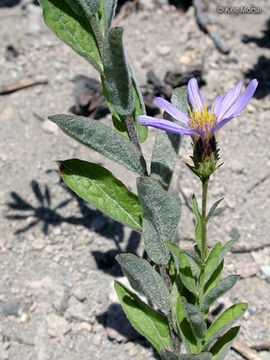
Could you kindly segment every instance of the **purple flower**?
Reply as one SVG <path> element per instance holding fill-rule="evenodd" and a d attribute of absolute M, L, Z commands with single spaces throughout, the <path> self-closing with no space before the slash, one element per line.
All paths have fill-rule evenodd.
<path fill-rule="evenodd" d="M 209 110 L 203 101 L 199 91 L 197 80 L 193 78 L 189 80 L 187 88 L 189 100 L 192 106 L 192 111 L 189 107 L 189 117 L 163 98 L 157 97 L 155 100 L 158 105 L 175 119 L 179 122 L 175 123 L 168 120 L 146 116 L 139 116 L 136 120 L 144 126 L 151 126 L 172 133 L 187 135 L 197 138 L 201 137 L 210 139 L 213 134 L 233 118 L 241 115 L 241 112 L 246 106 L 252 97 L 258 85 L 258 81 L 254 79 L 250 82 L 246 89 L 240 97 L 243 82 L 240 82 L 233 88 L 228 91 L 225 96 L 222 97 L 216 96 Z"/>

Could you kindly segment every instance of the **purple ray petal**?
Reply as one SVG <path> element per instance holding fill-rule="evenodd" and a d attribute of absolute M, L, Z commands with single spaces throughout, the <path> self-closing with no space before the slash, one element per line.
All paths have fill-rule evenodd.
<path fill-rule="evenodd" d="M 228 110 L 223 116 L 223 118 L 228 118 L 232 116 L 234 115 L 232 114 L 240 114 L 242 110 L 243 110 L 250 100 L 255 92 L 256 88 L 257 88 L 258 82 L 256 79 L 253 79 L 249 84 L 244 92 Z"/>
<path fill-rule="evenodd" d="M 211 113 L 212 113 L 214 109 L 214 113 L 216 117 L 217 117 L 219 113 L 221 104 L 223 99 L 223 97 L 216 96 L 214 99 L 214 100 L 211 105 Z"/>
<path fill-rule="evenodd" d="M 137 121 L 141 123 L 141 125 L 146 126 L 151 126 L 158 129 L 165 130 L 165 131 L 177 134 L 188 135 L 193 135 L 193 132 L 189 129 L 182 127 L 179 125 L 172 122 L 171 121 L 158 118 L 154 118 L 149 116 L 146 116 L 142 115 L 137 118 Z"/>
<path fill-rule="evenodd" d="M 177 108 L 169 102 L 166 100 L 160 97 L 155 98 L 155 100 L 158 105 L 175 119 L 187 125 L 189 120 L 187 116 Z"/>
<path fill-rule="evenodd" d="M 239 116 L 240 116 L 240 113 L 236 113 L 227 118 L 223 119 L 220 121 L 219 121 L 217 125 L 212 128 L 211 127 L 210 134 L 212 134 L 216 131 L 220 129 L 222 127 L 228 122 L 234 118 L 234 117 Z"/>
<path fill-rule="evenodd" d="M 224 116 L 224 115 L 235 102 L 239 96 L 241 92 L 242 86 L 242 82 L 240 81 L 234 88 L 230 89 L 222 99 L 218 114 L 216 114 L 217 119 L 218 121 L 222 119 Z"/>
<path fill-rule="evenodd" d="M 189 80 L 187 88 L 188 92 L 188 96 L 193 108 L 196 108 L 196 104 L 199 112 L 202 110 L 203 110 L 204 104 L 204 103 L 200 94 L 198 86 L 198 82 L 197 82 L 196 78 L 193 78 Z"/>

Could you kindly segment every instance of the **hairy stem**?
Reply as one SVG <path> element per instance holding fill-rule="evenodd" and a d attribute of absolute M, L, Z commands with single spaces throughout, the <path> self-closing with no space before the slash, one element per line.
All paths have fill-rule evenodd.
<path fill-rule="evenodd" d="M 205 179 L 207 180 L 202 180 L 202 200 L 201 221 L 201 256 L 202 264 L 201 273 L 199 279 L 199 306 L 201 306 L 204 292 L 205 278 L 205 272 L 204 270 L 207 251 L 207 238 L 206 219 L 207 193 L 208 187 L 208 183 L 209 179 Z M 197 350 L 199 354 L 201 352 L 202 344 L 200 340 L 197 345 Z"/>
<path fill-rule="evenodd" d="M 128 132 L 129 135 L 132 142 L 138 150 L 142 153 L 141 147 L 138 138 L 134 122 L 131 116 L 125 116 L 125 120 Z"/>

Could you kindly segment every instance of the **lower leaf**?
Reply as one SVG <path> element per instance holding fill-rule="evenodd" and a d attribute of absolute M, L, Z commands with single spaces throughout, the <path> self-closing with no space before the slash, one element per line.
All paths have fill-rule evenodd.
<path fill-rule="evenodd" d="M 154 310 L 143 302 L 140 298 L 118 282 L 115 282 L 114 286 L 120 302 L 127 317 L 131 323 L 134 328 L 142 335 L 149 340 L 158 352 L 161 355 L 161 349 L 171 350 L 171 342 L 170 331 L 168 321 L 166 317 L 160 313 Z"/>

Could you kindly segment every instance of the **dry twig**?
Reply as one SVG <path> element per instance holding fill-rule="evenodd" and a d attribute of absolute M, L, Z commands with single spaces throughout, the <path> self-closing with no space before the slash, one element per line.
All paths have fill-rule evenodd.
<path fill-rule="evenodd" d="M 7 85 L 0 86 L 0 95 L 4 95 L 7 94 L 32 86 L 40 84 L 47 84 L 48 82 L 48 80 L 46 76 L 44 75 L 36 75 L 38 76 L 25 78 L 19 80 L 14 83 Z"/>

